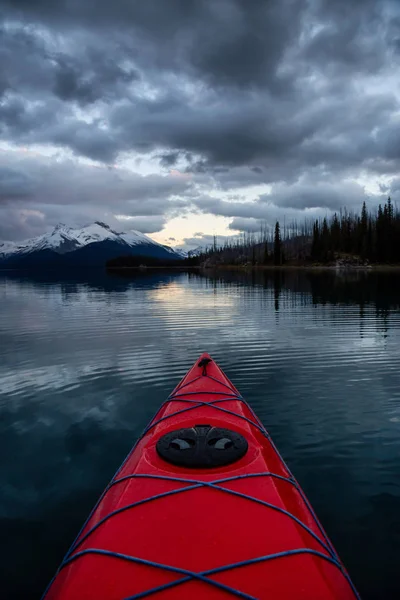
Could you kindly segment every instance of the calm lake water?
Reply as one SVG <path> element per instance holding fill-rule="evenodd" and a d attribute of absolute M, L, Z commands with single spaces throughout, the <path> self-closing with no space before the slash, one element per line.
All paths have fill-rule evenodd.
<path fill-rule="evenodd" d="M 392 273 L 315 273 L 285 272 L 210 274 L 150 272 L 126 279 L 101 273 L 61 279 L 51 275 L 35 278 L 7 274 L 0 276 L 0 540 L 3 599 L 38 599 L 96 500 L 153 413 L 202 351 L 209 351 L 257 412 L 305 491 L 365 600 L 400 599 L 400 276 Z"/>

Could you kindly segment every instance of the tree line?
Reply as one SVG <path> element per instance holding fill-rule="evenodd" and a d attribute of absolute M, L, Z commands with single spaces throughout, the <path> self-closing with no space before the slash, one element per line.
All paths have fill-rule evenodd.
<path fill-rule="evenodd" d="M 336 212 L 329 221 L 325 217 L 322 222 L 316 220 L 313 226 L 313 233 L 311 251 L 311 258 L 322 263 L 332 261 L 336 253 L 358 255 L 362 260 L 374 263 L 395 263 L 400 262 L 400 211 L 395 211 L 390 196 L 384 206 L 380 204 L 375 215 L 368 212 L 364 201 L 360 215 L 349 214 L 345 212 L 338 216 Z"/>
<path fill-rule="evenodd" d="M 400 263 L 400 212 L 394 209 L 390 196 L 384 205 L 379 205 L 375 212 L 369 212 L 364 201 L 360 214 L 349 212 L 345 209 L 335 212 L 333 216 L 314 220 L 305 220 L 300 225 L 296 220 L 282 226 L 278 220 L 273 228 L 263 225 L 258 233 L 241 233 L 236 239 L 226 240 L 219 246 L 215 236 L 214 243 L 199 256 L 189 257 L 186 262 L 191 265 L 202 264 L 228 264 L 271 265 L 319 263 L 324 264 L 330 263 L 344 256 L 349 256 L 362 262 L 377 263 Z"/>
<path fill-rule="evenodd" d="M 122 267 L 157 266 L 161 267 L 182 266 L 252 265 L 279 266 L 287 264 L 331 264 L 341 258 L 350 262 L 387 264 L 400 263 L 400 213 L 393 205 L 390 196 L 383 206 L 380 204 L 375 212 L 368 211 L 364 201 L 360 214 L 349 212 L 345 209 L 335 212 L 332 216 L 313 220 L 306 219 L 301 223 L 295 220 L 289 223 L 276 221 L 273 228 L 264 223 L 258 232 L 243 232 L 234 238 L 224 240 L 223 244 L 219 244 L 216 235 L 211 245 L 200 254 L 190 255 L 186 259 L 173 261 L 141 256 L 124 256 L 108 261 L 107 265 L 108 269 L 117 269 Z"/>

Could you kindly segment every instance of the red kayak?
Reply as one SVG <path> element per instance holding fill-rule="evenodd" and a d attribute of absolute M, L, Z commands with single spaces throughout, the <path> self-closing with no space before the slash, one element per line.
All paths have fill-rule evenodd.
<path fill-rule="evenodd" d="M 103 493 L 44 595 L 47 600 L 129 600 L 151 597 L 173 600 L 237 598 L 279 600 L 352 600 L 359 597 L 345 569 L 299 485 L 285 464 L 264 427 L 237 390 L 208 354 L 203 354 L 162 406 Z"/>

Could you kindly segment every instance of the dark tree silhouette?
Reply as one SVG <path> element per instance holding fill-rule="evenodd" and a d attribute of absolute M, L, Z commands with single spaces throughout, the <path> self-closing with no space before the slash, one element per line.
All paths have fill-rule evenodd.
<path fill-rule="evenodd" d="M 280 233 L 280 226 L 278 221 L 277 221 L 275 226 L 274 241 L 274 263 L 277 267 L 278 266 L 282 264 L 282 245 Z"/>
<path fill-rule="evenodd" d="M 303 264 L 308 263 L 331 264 L 340 259 L 352 262 L 387 263 L 400 263 L 400 212 L 389 197 L 384 206 L 380 205 L 375 213 L 369 212 L 364 201 L 359 215 L 348 212 L 345 207 L 331 217 L 310 221 L 306 219 L 301 225 L 296 220 L 289 224 L 285 223 L 283 239 L 278 220 L 272 233 L 265 223 L 258 235 L 252 233 L 243 233 L 219 246 L 215 235 L 211 245 L 202 254 L 182 261 L 182 266 L 242 265 L 244 264 L 261 265 Z M 123 265 L 127 259 L 122 259 Z M 129 258 L 128 264 L 133 264 Z"/>
<path fill-rule="evenodd" d="M 314 222 L 311 249 L 311 258 L 315 261 L 324 263 L 333 259 L 335 254 L 350 254 L 358 257 L 363 261 L 383 263 L 400 262 L 400 213 L 393 207 L 390 197 L 384 206 L 379 205 L 377 213 L 375 217 L 368 212 L 364 201 L 360 216 L 351 215 L 345 210 L 339 221 L 335 212 L 329 227 L 325 218 L 322 224 L 318 221 Z"/>

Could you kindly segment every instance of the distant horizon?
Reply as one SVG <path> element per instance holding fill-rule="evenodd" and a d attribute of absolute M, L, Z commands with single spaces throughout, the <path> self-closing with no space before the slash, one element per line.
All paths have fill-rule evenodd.
<path fill-rule="evenodd" d="M 142 232 L 131 228 L 119 228 L 119 230 L 101 221 L 97 220 L 92 222 L 88 222 L 81 227 L 60 222 L 55 225 L 50 227 L 43 233 L 33 237 L 22 240 L 4 240 L 0 239 L 0 244 L 6 244 L 18 246 L 21 246 L 34 240 L 52 233 L 59 229 L 65 228 L 72 231 L 77 231 L 89 228 L 93 225 L 98 225 L 118 234 L 131 233 L 144 237 L 158 244 L 164 245 L 176 250 L 182 249 L 179 245 L 175 245 L 171 243 L 167 244 L 163 244 L 153 239 L 151 235 Z M 187 249 L 195 249 L 195 247 Z"/>
<path fill-rule="evenodd" d="M 197 246 L 193 239 L 191 245 L 174 243 L 176 240 L 164 242 L 158 241 L 154 235 L 142 232 L 133 228 L 124 227 L 121 222 L 118 228 L 98 219 L 80 226 L 72 225 L 60 221 L 56 225 L 48 226 L 46 231 L 36 236 L 22 240 L 4 240 L 0 239 L 0 244 L 22 245 L 42 236 L 50 233 L 61 227 L 65 227 L 71 230 L 76 230 L 85 229 L 95 224 L 111 230 L 119 234 L 130 232 L 144 236 L 152 241 L 169 247 L 175 250 L 180 250 L 187 252 L 201 248 L 205 250 L 214 245 L 216 240 L 218 246 L 222 247 L 226 241 L 231 243 L 241 239 L 243 234 L 248 235 L 260 233 L 266 226 L 269 232 L 269 237 L 272 239 L 275 224 L 267 226 L 266 222 L 259 222 L 256 229 L 252 229 L 227 236 L 214 234 L 208 236 L 207 242 L 204 239 L 204 234 L 199 234 Z M 326 210 L 324 215 L 319 215 L 315 218 L 322 223 L 324 218 L 333 218 L 334 214 L 340 215 L 346 213 L 357 216 L 361 214 L 362 205 L 358 210 L 356 207 L 349 211 L 346 206 L 341 206 L 338 210 L 332 211 L 329 215 Z M 367 208 L 368 214 L 377 214 L 379 205 L 384 206 L 385 200 L 375 206 Z M 310 225 L 315 219 L 309 216 L 304 216 L 302 224 Z M 299 224 L 297 220 L 286 222 L 285 214 L 283 220 L 286 224 L 288 230 L 292 227 L 294 223 Z M 392 202 L 396 214 L 399 210 L 396 201 Z M 390 200 L 391 196 L 384 196 Z M 278 221 L 282 228 L 282 222 Z"/>

